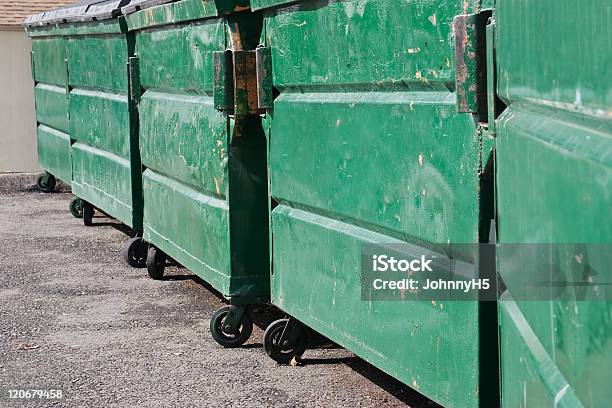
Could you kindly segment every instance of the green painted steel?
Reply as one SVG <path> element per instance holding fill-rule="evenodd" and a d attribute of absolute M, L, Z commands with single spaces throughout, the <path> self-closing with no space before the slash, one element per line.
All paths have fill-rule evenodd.
<path fill-rule="evenodd" d="M 36 85 L 34 92 L 35 96 L 35 102 L 37 109 L 37 122 L 44 124 L 66 134 L 69 132 L 68 103 L 67 91 L 65 86 L 61 87 L 56 85 L 49 85 L 42 83 Z"/>
<path fill-rule="evenodd" d="M 492 196 L 484 185 L 483 174 L 491 143 L 470 114 L 456 113 L 455 54 L 452 22 L 456 15 L 480 11 L 479 2 L 443 1 L 362 0 L 293 2 L 273 0 L 252 0 L 253 9 L 264 11 L 264 34 L 260 42 L 271 50 L 272 83 L 279 94 L 265 120 L 269 147 L 270 194 L 275 203 L 271 215 L 272 259 L 271 302 L 302 322 L 444 406 L 455 407 L 497 406 L 497 383 L 495 306 L 473 302 L 362 301 L 360 276 L 362 246 L 371 243 L 410 243 L 425 247 L 449 243 L 477 243 L 487 239 Z"/>
<path fill-rule="evenodd" d="M 32 67 L 35 84 L 34 90 L 36 111 L 38 150 L 38 161 L 41 168 L 67 184 L 71 184 L 71 165 L 69 127 L 67 63 L 66 38 L 57 32 L 50 31 L 44 28 L 28 28 L 27 33 L 32 39 Z"/>
<path fill-rule="evenodd" d="M 244 2 L 185 0 L 138 11 L 127 16 L 127 26 L 135 32 L 135 54 L 139 61 L 142 92 L 138 107 L 140 127 L 140 149 L 143 167 L 144 225 L 143 239 L 158 248 L 205 280 L 234 304 L 251 304 L 266 301 L 269 293 L 268 204 L 266 166 L 266 142 L 259 118 L 238 117 L 230 118 L 215 109 L 213 98 L 214 78 L 214 53 L 235 47 L 225 19 L 218 16 L 235 9 L 241 10 Z M 230 19 L 252 18 L 250 13 Z"/>
<path fill-rule="evenodd" d="M 70 138 L 67 134 L 53 128 L 47 126 L 41 123 L 37 128 L 37 132 L 38 152 L 39 162 L 44 169 L 57 178 L 69 184 L 72 176 L 70 165 L 70 149 L 71 145 Z"/>
<path fill-rule="evenodd" d="M 130 87 L 130 81 L 138 81 L 137 75 L 131 78 L 128 72 L 129 57 L 133 55 L 134 41 L 123 18 L 69 25 L 63 30 L 67 34 L 69 83 L 71 88 L 70 97 L 70 132 L 74 143 L 72 147 L 73 190 L 76 195 L 137 231 L 142 231 L 142 189 L 140 156 L 138 146 L 136 99 L 139 95 L 137 87 Z"/>
<path fill-rule="evenodd" d="M 561 244 L 574 248 L 566 262 L 563 257 L 559 264 L 565 274 L 574 259 L 579 259 L 595 271 L 591 283 L 609 284 L 612 255 L 594 256 L 596 244 L 612 244 L 612 226 L 609 221 L 612 204 L 612 86 L 612 52 L 609 20 L 612 14 L 612 5 L 606 0 L 579 2 L 564 0 L 497 0 L 495 35 L 497 63 L 497 92 L 508 107 L 497 122 L 497 188 L 499 255 L 499 271 L 508 288 L 499 304 L 502 402 L 504 407 L 605 407 L 610 405 L 612 392 L 606 380 L 611 375 L 612 347 L 612 303 L 597 300 L 601 295 L 594 286 L 571 286 L 555 301 L 529 301 L 522 298 L 518 286 L 532 268 L 538 253 L 517 255 L 503 244 L 518 243 Z M 585 279 L 581 272 L 579 277 L 565 275 L 571 281 Z M 582 295 L 589 301 L 580 301 Z"/>

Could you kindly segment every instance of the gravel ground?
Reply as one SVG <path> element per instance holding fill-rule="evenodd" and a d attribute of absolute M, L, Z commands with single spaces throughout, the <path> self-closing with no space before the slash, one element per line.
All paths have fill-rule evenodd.
<path fill-rule="evenodd" d="M 169 279 L 155 282 L 146 276 L 146 270 L 127 267 L 119 254 L 127 237 L 125 229 L 115 221 L 97 215 L 94 227 L 85 227 L 67 211 L 70 193 L 40 194 L 31 189 L 16 192 L 0 188 L 0 390 L 0 406 L 135 407 L 244 406 L 367 407 L 391 406 L 434 407 L 433 403 L 343 349 L 320 347 L 306 351 L 303 367 L 279 366 L 266 356 L 261 345 L 262 330 L 269 313 L 260 313 L 254 318 L 259 324 L 246 346 L 239 349 L 223 349 L 212 340 L 208 328 L 210 315 L 224 303 L 202 282 L 185 269 L 173 267 L 167 271 Z M 64 398 L 58 401 L 7 399 L 7 388 L 62 389 Z"/>

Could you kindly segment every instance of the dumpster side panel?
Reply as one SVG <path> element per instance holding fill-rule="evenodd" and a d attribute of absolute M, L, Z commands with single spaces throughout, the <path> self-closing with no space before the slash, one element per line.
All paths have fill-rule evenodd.
<path fill-rule="evenodd" d="M 456 15 L 474 11 L 474 3 L 459 1 L 433 2 L 423 1 L 353 0 L 341 2 L 303 2 L 284 8 L 265 9 L 264 44 L 271 48 L 273 83 L 280 93 L 267 120 L 269 142 L 270 192 L 278 205 L 272 212 L 272 301 L 285 311 L 444 406 L 455 407 L 493 406 L 496 400 L 479 386 L 484 378 L 496 376 L 497 366 L 482 361 L 483 338 L 495 345 L 496 325 L 480 325 L 482 308 L 471 302 L 375 302 L 361 300 L 361 247 L 368 243 L 408 243 L 425 247 L 437 243 L 479 243 L 482 218 L 481 173 L 483 168 L 480 130 L 471 116 L 456 113 L 454 42 L 451 23 Z M 254 8 L 287 3 L 282 1 L 254 0 Z"/>
<path fill-rule="evenodd" d="M 166 26 L 170 23 L 177 24 L 188 22 L 200 22 L 204 19 L 215 17 L 219 15 L 215 1 L 217 0 L 182 0 L 150 8 L 147 8 L 145 12 L 137 12 L 126 16 L 128 28 L 131 31 L 141 30 L 147 28 Z M 240 0 L 247 2 L 249 0 Z"/>
<path fill-rule="evenodd" d="M 110 20 L 100 24 L 89 24 L 74 30 L 68 41 L 68 64 L 71 89 L 70 102 L 71 131 L 76 142 L 73 146 L 73 181 L 75 194 L 137 231 L 141 229 L 141 207 L 140 182 L 141 176 L 140 159 L 135 141 L 136 131 L 128 88 L 128 58 L 130 54 L 130 45 L 127 34 L 121 33 L 119 20 Z"/>
<path fill-rule="evenodd" d="M 34 38 L 32 42 L 33 60 L 35 68 L 35 80 L 38 82 L 60 86 L 65 86 L 67 82 L 66 51 L 66 41 L 64 37 L 57 36 L 53 37 Z"/>
<path fill-rule="evenodd" d="M 612 33 L 610 22 L 612 6 L 608 0 L 594 0 L 587 2 L 544 0 L 505 0 L 498 1 L 496 13 L 499 26 L 497 56 L 499 62 L 498 89 L 500 96 L 508 101 L 534 101 L 568 108 L 593 109 L 609 108 L 612 104 L 612 83 L 603 79 L 612 77 L 611 51 L 610 40 Z M 545 72 L 534 69 L 545 66 Z M 589 69 L 584 69 L 587 62 Z"/>
<path fill-rule="evenodd" d="M 612 84 L 605 79 L 612 77 L 609 21 L 612 7 L 606 0 L 584 2 L 541 0 L 506 0 L 497 2 L 496 16 L 497 92 L 509 107 L 497 122 L 497 180 L 498 238 L 501 245 L 498 255 L 498 269 L 508 289 L 499 305 L 501 349 L 502 406 L 577 406 L 604 407 L 609 405 L 612 391 L 604 379 L 609 377 L 612 354 L 612 305 L 610 301 L 612 225 L 609 221 L 612 204 Z M 570 247 L 569 254 L 559 249 L 555 259 L 556 272 L 560 271 L 571 284 L 554 300 L 527 301 L 522 296 L 520 283 L 528 280 L 538 254 L 514 253 L 509 245 L 518 242 Z M 517 197 L 529 197 L 526 201 L 517 206 Z"/>
<path fill-rule="evenodd" d="M 69 128 L 66 47 L 66 39 L 61 36 L 46 36 L 32 38 L 32 63 L 34 68 L 36 117 L 38 124 L 37 134 L 38 146 L 38 159 L 40 167 L 61 180 L 67 184 L 71 184 L 71 168 Z"/>
<path fill-rule="evenodd" d="M 158 246 L 170 256 L 196 263 L 192 269 L 224 294 L 229 293 L 228 283 L 222 279 L 229 277 L 229 243 L 227 193 L 227 120 L 213 108 L 212 98 L 205 96 L 176 95 L 149 91 L 142 98 L 139 109 L 141 117 L 141 150 L 143 165 L 148 169 L 143 176 L 145 205 L 144 209 L 145 239 Z"/>
<path fill-rule="evenodd" d="M 75 142 L 73 156 L 73 178 L 76 194 L 131 227 L 132 192 L 129 137 L 130 131 L 129 113 L 127 96 L 91 90 L 74 89 L 70 95 L 71 134 Z"/>
<path fill-rule="evenodd" d="M 224 116 L 214 109 L 212 98 L 205 96 L 175 95 L 150 91 L 143 96 L 139 107 L 143 120 L 141 126 L 141 152 L 143 164 L 150 169 L 156 169 L 156 172 L 180 181 L 207 194 L 224 199 L 227 193 L 227 168 L 228 153 L 226 149 L 227 137 L 227 122 Z"/>
<path fill-rule="evenodd" d="M 130 162 L 126 159 L 100 149 L 78 142 L 72 145 L 73 175 L 73 189 L 76 195 L 93 204 L 98 208 L 129 226 L 133 228 L 132 222 L 131 177 Z"/>
<path fill-rule="evenodd" d="M 170 28 L 166 27 L 138 32 L 137 47 L 137 52 L 139 56 L 147 61 L 155 61 L 155 64 L 141 64 L 141 85 L 146 89 L 175 90 L 181 90 L 181 93 L 210 94 L 213 86 L 213 72 L 212 51 L 223 50 L 225 46 L 225 28 L 218 20 L 206 21 Z"/>
<path fill-rule="evenodd" d="M 500 302 L 502 393 L 505 406 L 516 406 L 516 389 L 522 389 L 521 401 L 526 401 L 528 406 L 549 406 L 557 397 L 559 405 L 604 407 L 610 399 L 610 390 L 603 382 L 601 373 L 606 372 L 612 353 L 612 303 L 597 300 L 597 289 L 589 288 L 583 295 L 594 302 L 579 302 L 581 287 L 570 287 L 559 300 L 531 302 L 521 298 L 521 284 L 533 268 L 535 261 L 524 253 L 516 254 L 502 245 L 517 242 L 573 244 L 581 250 L 575 254 L 584 258 L 595 272 L 592 283 L 610 283 L 609 265 L 612 260 L 610 255 L 601 260 L 589 255 L 590 245 L 608 243 L 612 240 L 612 227 L 607 220 L 612 200 L 612 138 L 598 129 L 588 128 L 589 121 L 569 123 L 567 113 L 543 111 L 513 103 L 499 120 L 497 141 L 498 179 L 499 237 L 502 246 L 499 251 L 499 270 L 508 289 L 507 300 Z M 516 206 L 516 195 L 530 197 L 528 205 Z M 576 279 L 582 279 L 582 273 Z"/>
<path fill-rule="evenodd" d="M 500 230 L 507 228 L 508 238 L 531 237 L 527 242 L 552 243 L 581 239 L 576 242 L 605 243 L 612 237 L 612 225 L 605 223 L 599 225 L 593 224 L 595 215 L 603 216 L 609 209 L 612 202 L 612 192 L 609 188 L 612 181 L 610 170 L 612 166 L 612 141 L 603 128 L 589 128 L 587 121 L 569 122 L 570 116 L 562 112 L 539 111 L 512 105 L 498 121 L 501 135 L 498 142 L 501 147 L 498 174 L 501 193 L 500 197 L 509 199 L 515 195 L 514 191 L 509 195 L 504 194 L 502 186 L 510 190 L 540 191 L 528 206 L 519 206 L 512 211 L 512 218 L 500 226 Z M 566 205 L 550 206 L 552 202 L 562 202 Z M 557 223 L 564 218 L 573 222 Z M 535 218 L 541 220 L 536 224 L 532 223 Z M 528 175 L 537 175 L 540 177 L 525 177 Z M 502 200 L 503 205 L 510 204 Z"/>
<path fill-rule="evenodd" d="M 212 93 L 213 85 L 213 52 L 225 49 L 225 28 L 221 19 L 211 19 L 176 25 L 164 25 L 136 32 L 136 54 L 140 61 L 140 81 L 145 91 L 139 104 L 140 130 L 140 147 L 143 166 L 147 168 L 143 175 L 144 213 L 144 239 L 156 246 L 201 277 L 225 296 L 231 296 L 230 273 L 231 268 L 228 193 L 228 119 L 214 108 Z M 148 9 L 130 16 L 130 20 L 141 20 Z M 179 2 L 162 7 L 169 13 L 184 2 Z"/>
<path fill-rule="evenodd" d="M 35 88 L 35 95 L 36 113 L 37 121 L 64 133 L 69 133 L 68 103 L 68 99 L 65 85 L 61 86 L 42 84 L 38 84 Z"/>
<path fill-rule="evenodd" d="M 266 20 L 266 39 L 269 43 L 275 38 L 283 38 L 283 47 L 272 47 L 273 58 L 282 59 L 286 63 L 274 70 L 275 86 L 282 88 L 286 86 L 312 88 L 324 84 L 328 90 L 335 88 L 343 92 L 350 91 L 349 84 L 369 90 L 411 85 L 413 90 L 434 89 L 442 84 L 454 85 L 454 40 L 452 32 L 452 20 L 457 15 L 476 11 L 474 4 L 460 0 L 433 2 L 418 0 L 403 1 L 361 0 L 350 0 L 313 6 L 304 1 L 287 8 L 267 11 L 269 16 Z M 252 0 L 255 7 L 266 0 Z M 397 27 L 410 27 L 409 31 Z"/>
<path fill-rule="evenodd" d="M 224 199 L 201 193 L 196 189 L 148 169 L 143 174 L 143 188 L 145 201 L 144 214 L 144 239 L 153 244 L 199 276 L 224 295 L 228 296 L 230 292 L 229 281 L 230 257 L 228 232 L 229 212 L 227 203 Z"/>
<path fill-rule="evenodd" d="M 61 180 L 69 183 L 71 179 L 71 169 L 69 165 L 70 161 L 70 139 L 67 134 L 41 124 L 37 129 L 38 152 L 39 162 L 44 164 L 43 168 Z"/>
<path fill-rule="evenodd" d="M 77 89 L 71 92 L 70 103 L 71 120 L 70 127 L 72 139 L 108 152 L 120 157 L 128 159 L 130 155 L 129 135 L 130 127 L 127 95 L 112 94 L 96 91 Z"/>
<path fill-rule="evenodd" d="M 422 393 L 431 397 L 444 406 L 474 406 L 478 392 L 478 342 L 474 341 L 474 333 L 478 333 L 478 305 L 474 302 L 443 302 L 361 301 L 361 246 L 370 243 L 401 243 L 402 241 L 335 219 L 281 205 L 272 212 L 272 223 L 274 236 L 272 293 L 274 304 L 319 332 Z"/>
<path fill-rule="evenodd" d="M 373 224 L 397 234 L 404 234 L 430 242 L 478 242 L 478 195 L 479 137 L 470 116 L 455 114 L 455 101 L 452 94 L 424 93 L 420 94 L 397 93 L 287 94 L 276 99 L 270 151 L 270 165 L 276 170 L 272 176 L 272 194 L 277 200 L 293 202 L 342 219 L 349 218 Z M 301 138 L 291 137 L 296 134 L 305 135 Z"/>
<path fill-rule="evenodd" d="M 450 1 L 444 3 L 454 4 L 453 6 L 459 5 L 462 7 L 463 13 L 471 13 L 483 6 L 489 5 L 491 0 L 461 0 L 460 2 Z M 279 6 L 288 5 L 297 1 L 295 0 L 250 0 L 251 6 L 254 10 L 256 10 Z M 356 13 L 363 13 L 366 7 L 376 7 L 372 1 L 348 0 L 343 7 L 345 8 L 347 13 L 351 14 Z M 424 10 L 428 5 L 427 3 L 417 0 L 409 0 L 402 3 L 407 7 Z M 388 2 L 390 7 L 394 7 L 393 2 Z"/>
<path fill-rule="evenodd" d="M 127 89 L 127 72 L 128 50 L 125 35 L 87 35 L 70 37 L 68 41 L 68 55 L 70 78 L 70 85 L 77 88 L 83 88 L 101 90 L 117 93 L 125 93 Z"/>

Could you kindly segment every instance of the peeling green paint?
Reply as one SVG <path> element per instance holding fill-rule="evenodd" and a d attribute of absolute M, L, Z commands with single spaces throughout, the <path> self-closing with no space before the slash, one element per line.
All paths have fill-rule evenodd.
<path fill-rule="evenodd" d="M 139 140 L 143 167 L 144 225 L 144 239 L 190 269 L 235 304 L 253 304 L 267 300 L 269 292 L 268 234 L 266 156 L 266 143 L 260 119 L 240 116 L 232 118 L 216 110 L 213 102 L 214 76 L 214 53 L 234 48 L 225 18 L 218 18 L 237 2 L 217 1 L 197 2 L 185 0 L 139 11 L 127 16 L 127 24 L 135 33 L 135 54 L 139 60 L 141 85 L 144 91 L 138 106 L 140 122 Z"/>
<path fill-rule="evenodd" d="M 45 30 L 35 30 L 27 33 L 32 36 L 32 54 L 31 52 L 33 77 L 35 84 L 34 95 L 36 111 L 37 128 L 38 162 L 41 168 L 67 184 L 71 184 L 71 168 L 69 128 L 68 95 L 67 62 L 67 41 L 64 37 Z"/>
<path fill-rule="evenodd" d="M 272 267 L 271 301 L 292 316 L 444 406 L 455 407 L 497 406 L 496 326 L 494 309 L 472 302 L 382 302 L 362 301 L 360 275 L 362 246 L 371 243 L 408 243 L 428 247 L 436 244 L 482 242 L 492 196 L 482 189 L 483 160 L 490 152 L 483 152 L 482 132 L 471 114 L 456 113 L 455 72 L 455 52 L 452 23 L 456 15 L 474 12 L 476 2 L 450 1 L 445 2 L 370 0 L 292 2 L 285 7 L 275 7 L 289 2 L 252 0 L 253 9 L 263 9 L 265 30 L 260 43 L 270 48 L 272 77 L 275 89 L 280 93 L 265 120 L 269 144 L 270 192 L 276 205 L 271 213 Z"/>
<path fill-rule="evenodd" d="M 558 300 L 550 301 L 526 301 L 520 298 L 519 285 L 534 263 L 534 256 L 517 255 L 502 244 L 513 243 L 575 244 L 577 253 L 595 272 L 591 283 L 610 284 L 610 254 L 600 259 L 589 257 L 589 244 L 612 244 L 612 226 L 609 221 L 612 204 L 612 110 L 610 78 L 612 74 L 609 22 L 612 6 L 605 0 L 587 2 L 540 0 L 497 0 L 496 20 L 497 92 L 509 107 L 496 122 L 498 238 L 502 246 L 498 255 L 499 271 L 508 288 L 499 304 L 501 361 L 501 385 L 503 406 L 609 407 L 612 391 L 607 383 L 612 359 L 612 303 L 598 300 L 596 286 L 569 286 Z M 592 301 L 579 301 L 581 295 Z"/>
<path fill-rule="evenodd" d="M 73 190 L 75 194 L 138 232 L 142 230 L 142 196 L 140 154 L 138 150 L 136 102 L 132 99 L 138 96 L 128 92 L 130 80 L 128 73 L 129 58 L 134 52 L 134 38 L 127 32 L 124 18 L 69 25 L 63 30 L 68 33 L 68 73 L 70 88 L 70 126 L 74 143 L 72 148 Z"/>

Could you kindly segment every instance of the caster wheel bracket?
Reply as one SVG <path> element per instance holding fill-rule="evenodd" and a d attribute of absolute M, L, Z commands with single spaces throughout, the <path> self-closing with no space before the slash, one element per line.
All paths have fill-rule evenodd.
<path fill-rule="evenodd" d="M 242 323 L 243 316 L 247 311 L 247 307 L 241 306 L 232 305 L 229 307 L 229 311 L 226 317 L 225 317 L 223 330 L 229 333 L 237 333 L 239 330 Z"/>
<path fill-rule="evenodd" d="M 302 323 L 294 318 L 289 318 L 289 319 L 281 335 L 279 342 L 282 345 L 286 345 L 286 347 L 292 347 L 298 344 L 300 338 L 303 334 L 304 329 Z"/>
<path fill-rule="evenodd" d="M 213 315 L 210 322 L 211 335 L 215 341 L 224 347 L 229 348 L 239 347 L 245 343 L 252 334 L 253 326 L 253 322 L 247 310 L 247 306 L 240 306 L 232 305 L 230 306 L 225 306 L 217 310 Z"/>

